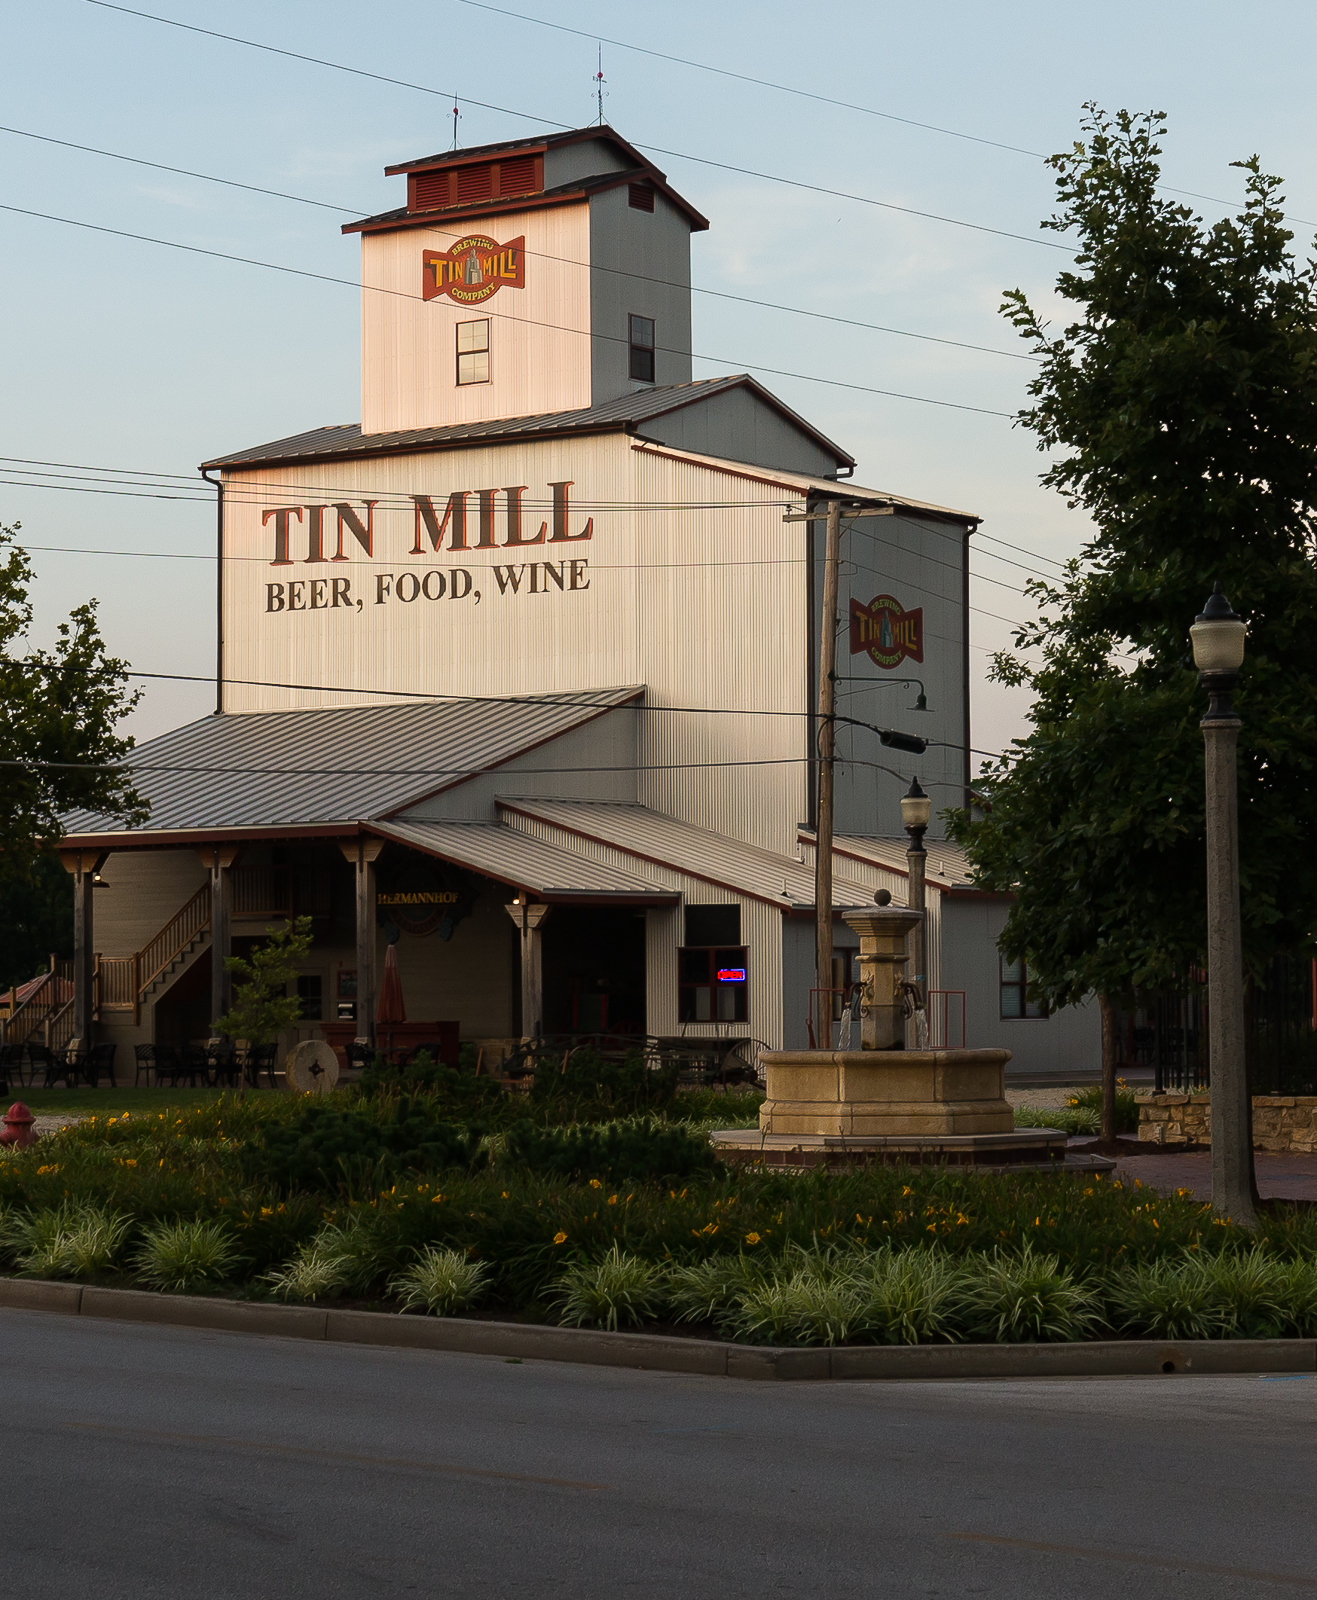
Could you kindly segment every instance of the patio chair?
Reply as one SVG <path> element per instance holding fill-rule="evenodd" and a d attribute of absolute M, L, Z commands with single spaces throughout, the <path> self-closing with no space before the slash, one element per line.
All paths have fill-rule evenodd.
<path fill-rule="evenodd" d="M 252 1088 L 260 1087 L 260 1075 L 263 1070 L 268 1076 L 270 1087 L 274 1088 L 274 1077 L 278 1048 L 277 1043 L 248 1046 L 244 1064 L 247 1081 Z"/>
<path fill-rule="evenodd" d="M 158 1087 L 163 1077 L 168 1077 L 171 1088 L 177 1085 L 182 1069 L 177 1046 L 157 1044 L 149 1047 L 151 1053 L 149 1065 L 154 1074 L 154 1084 Z"/>
<path fill-rule="evenodd" d="M 216 1085 L 223 1083 L 229 1087 L 236 1087 L 242 1073 L 242 1065 L 239 1061 L 236 1046 L 232 1040 L 211 1041 L 206 1049 L 208 1080 Z"/>
<path fill-rule="evenodd" d="M 211 1080 L 210 1056 L 208 1048 L 204 1045 L 186 1044 L 178 1050 L 178 1067 L 175 1084 L 179 1077 L 185 1077 L 191 1086 L 209 1086 Z"/>
<path fill-rule="evenodd" d="M 101 1072 L 107 1072 L 111 1088 L 117 1088 L 114 1067 L 118 1045 L 111 1041 L 101 1041 L 92 1046 L 86 1055 L 83 1072 L 86 1083 L 92 1088 L 98 1088 Z"/>
<path fill-rule="evenodd" d="M 148 1087 L 151 1083 L 152 1073 L 155 1063 L 157 1046 L 148 1043 L 134 1045 L 134 1060 L 135 1064 L 134 1087 L 139 1086 L 143 1073 L 145 1073 Z"/>
<path fill-rule="evenodd" d="M 57 1057 L 52 1049 L 39 1043 L 29 1042 L 25 1046 L 28 1062 L 28 1086 L 35 1086 L 38 1070 L 43 1074 L 42 1087 L 49 1089 L 62 1079 L 68 1087 L 73 1087 L 76 1082 L 76 1077 L 71 1083 L 68 1074 L 72 1069 Z"/>

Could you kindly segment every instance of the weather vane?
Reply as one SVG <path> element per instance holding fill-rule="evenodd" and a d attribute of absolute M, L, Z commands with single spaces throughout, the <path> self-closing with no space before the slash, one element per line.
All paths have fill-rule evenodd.
<path fill-rule="evenodd" d="M 453 136 L 452 149 L 455 151 L 458 147 L 458 123 L 460 115 L 458 101 L 458 97 L 455 93 L 452 112 L 453 120 Z"/>
<path fill-rule="evenodd" d="M 603 101 L 605 96 L 604 85 L 606 81 L 602 69 L 602 42 L 598 46 L 598 58 L 597 71 L 594 78 L 598 107 L 598 123 L 601 127 L 604 122 L 604 116 Z"/>

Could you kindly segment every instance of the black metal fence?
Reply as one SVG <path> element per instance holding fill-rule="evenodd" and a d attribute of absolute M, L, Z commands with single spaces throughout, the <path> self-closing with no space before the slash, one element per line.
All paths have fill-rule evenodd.
<path fill-rule="evenodd" d="M 1252 1095 L 1317 1095 L 1317 963 L 1307 956 L 1281 956 L 1245 988 L 1246 1058 Z M 1182 989 L 1142 997 L 1136 1009 L 1118 1014 L 1117 1074 L 1152 1071 L 1156 1092 L 1190 1092 L 1210 1087 L 1206 974 L 1196 973 Z"/>

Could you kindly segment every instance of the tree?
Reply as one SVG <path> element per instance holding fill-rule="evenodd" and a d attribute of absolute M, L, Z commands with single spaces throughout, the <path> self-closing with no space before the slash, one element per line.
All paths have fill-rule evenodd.
<path fill-rule="evenodd" d="M 1188 208 L 1159 196 L 1161 114 L 1109 116 L 1087 105 L 1081 142 L 1054 158 L 1059 210 L 1045 226 L 1076 233 L 1076 268 L 1059 276 L 1058 294 L 1078 309 L 1075 321 L 1054 335 L 1017 289 L 1002 308 L 1040 358 L 1029 405 L 1017 418 L 1053 456 L 1040 481 L 1092 516 L 1094 536 L 1058 584 L 1031 583 L 1042 620 L 1017 632 L 1015 646 L 1035 660 L 1005 653 L 993 662 L 997 679 L 1033 690 L 1029 733 L 983 774 L 990 812 L 952 814 L 952 832 L 966 847 L 982 886 L 1015 894 L 1000 946 L 1009 958 L 1028 961 L 1034 998 L 1056 1007 L 1098 994 L 1104 1015 L 1104 1136 L 1114 1134 L 1114 1006 L 1140 989 L 1172 986 L 1206 958 L 1202 697 L 1188 656 L 1187 630 L 1217 579 L 1249 625 L 1248 654 L 1236 704 L 1244 723 L 1240 747 L 1241 896 L 1246 963 L 1256 973 L 1273 954 L 1311 950 L 1317 916 L 1317 855 L 1310 798 L 1317 761 L 1317 567 L 1313 559 L 1317 497 L 1317 268 L 1294 262 L 1277 179 L 1263 174 L 1256 157 L 1236 164 L 1246 173 L 1247 204 L 1237 217 L 1206 226 Z"/>
<path fill-rule="evenodd" d="M 132 738 L 115 734 L 116 725 L 136 704 L 139 696 L 127 689 L 128 664 L 107 654 L 99 629 L 95 599 L 77 607 L 59 627 L 53 649 L 23 649 L 32 617 L 32 569 L 26 554 L 16 541 L 19 525 L 0 527 L 0 901 L 4 911 L 4 970 L 25 978 L 32 975 L 52 951 L 67 951 L 71 927 L 52 943 L 51 919 L 56 907 L 67 903 L 67 893 L 54 874 L 63 874 L 49 852 L 64 832 L 61 816 L 82 809 L 129 827 L 144 821 L 148 812 L 127 769 L 117 766 L 133 747 Z"/>
<path fill-rule="evenodd" d="M 225 967 L 237 981 L 231 1010 L 214 1024 L 218 1033 L 233 1039 L 243 1038 L 253 1045 L 274 1044 L 282 1033 L 294 1026 L 301 1017 L 301 1001 L 296 994 L 289 996 L 288 989 L 297 972 L 298 965 L 313 941 L 311 917 L 298 917 L 254 948 L 249 959 L 227 957 Z"/>
<path fill-rule="evenodd" d="M 73 894 L 71 877 L 55 857 L 44 853 L 28 863 L 27 873 L 6 872 L 0 879 L 0 904 L 4 908 L 0 921 L 0 991 L 23 983 L 47 969 L 51 955 L 68 960 L 73 955 Z"/>

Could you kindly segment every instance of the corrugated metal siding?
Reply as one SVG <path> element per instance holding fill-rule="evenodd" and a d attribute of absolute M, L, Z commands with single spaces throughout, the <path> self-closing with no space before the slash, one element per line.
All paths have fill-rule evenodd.
<path fill-rule="evenodd" d="M 655 322 L 655 375 L 658 386 L 686 383 L 691 377 L 690 222 L 658 191 L 652 214 L 631 208 L 627 185 L 593 196 L 590 202 L 590 251 L 591 390 L 593 403 L 632 392 L 634 385 L 629 373 L 629 315 L 646 316 Z"/>
<path fill-rule="evenodd" d="M 574 696 L 566 703 L 545 699 L 502 704 L 410 702 L 405 704 L 207 717 L 140 746 L 130 759 L 139 789 L 152 805 L 147 830 L 270 826 L 357 820 L 378 816 L 468 773 L 500 761 L 595 714 Z M 120 824 L 97 814 L 78 810 L 63 819 L 68 834 L 122 831 Z M 603 705 L 620 704 L 635 691 L 617 690 L 591 697 Z"/>
<path fill-rule="evenodd" d="M 518 794 L 530 797 L 587 798 L 629 804 L 637 801 L 637 750 L 642 712 L 629 706 L 608 713 L 458 787 L 428 798 L 405 812 L 405 820 L 448 818 L 498 821 L 496 795 Z"/>
<path fill-rule="evenodd" d="M 362 235 L 362 427 L 366 433 L 448 424 L 484 418 L 514 417 L 590 405 L 589 271 L 589 206 L 585 203 L 518 211 L 432 228 Z M 461 239 L 475 234 L 494 238 L 498 243 L 525 236 L 525 287 L 503 288 L 479 305 L 460 306 L 445 296 L 422 301 L 422 251 L 445 252 Z M 490 322 L 490 382 L 457 386 L 455 324 L 487 317 Z"/>

